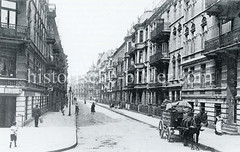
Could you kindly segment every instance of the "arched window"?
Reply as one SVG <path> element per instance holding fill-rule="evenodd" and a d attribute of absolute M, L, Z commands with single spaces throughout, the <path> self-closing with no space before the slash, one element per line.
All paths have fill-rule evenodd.
<path fill-rule="evenodd" d="M 178 32 L 181 33 L 182 27 L 182 26 L 179 22 L 178 28 Z"/>
<path fill-rule="evenodd" d="M 193 22 L 191 28 L 191 33 L 194 33 L 196 31 L 195 24 Z"/>
<path fill-rule="evenodd" d="M 176 36 L 176 27 L 174 27 L 173 30 L 173 35 Z"/>
<path fill-rule="evenodd" d="M 189 29 L 186 25 L 185 29 L 185 33 L 184 33 L 186 37 L 189 35 Z"/>
<path fill-rule="evenodd" d="M 207 20 L 205 16 L 202 16 L 201 26 L 203 27 L 207 25 Z"/>

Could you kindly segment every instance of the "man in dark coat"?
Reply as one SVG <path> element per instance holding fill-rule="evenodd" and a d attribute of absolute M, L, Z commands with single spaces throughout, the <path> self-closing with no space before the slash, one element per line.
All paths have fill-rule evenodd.
<path fill-rule="evenodd" d="M 91 106 L 91 113 L 94 114 L 95 110 L 95 103 L 93 102 Z"/>
<path fill-rule="evenodd" d="M 39 127 L 38 126 L 39 117 L 41 116 L 41 111 L 39 107 L 38 106 L 37 104 L 35 108 L 33 108 L 33 112 L 32 113 L 35 120 L 35 127 Z"/>

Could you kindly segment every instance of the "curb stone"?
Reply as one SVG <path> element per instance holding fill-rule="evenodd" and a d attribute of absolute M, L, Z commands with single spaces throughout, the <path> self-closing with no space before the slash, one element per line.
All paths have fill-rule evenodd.
<path fill-rule="evenodd" d="M 119 114 L 134 120 L 142 123 L 145 124 L 149 125 L 150 127 L 158 129 L 159 128 L 155 126 L 147 123 L 145 122 L 132 117 L 124 114 L 113 109 L 100 105 L 97 103 L 95 104 L 97 105 L 104 108 Z M 211 151 L 212 152 L 220 152 L 222 151 L 216 150 L 216 149 L 209 146 L 205 145 L 199 143 L 199 147 L 202 149 Z"/>
<path fill-rule="evenodd" d="M 62 148 L 57 150 L 47 151 L 50 152 L 61 152 L 75 148 L 78 144 L 78 134 L 77 136 L 78 129 L 77 124 L 78 120 L 76 116 L 75 117 L 75 123 L 76 129 L 76 133 L 75 137 L 76 139 L 74 144 L 68 147 Z"/>

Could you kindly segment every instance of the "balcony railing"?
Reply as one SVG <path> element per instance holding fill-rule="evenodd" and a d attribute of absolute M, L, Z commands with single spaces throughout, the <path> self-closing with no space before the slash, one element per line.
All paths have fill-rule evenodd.
<path fill-rule="evenodd" d="M 29 31 L 27 27 L 28 26 L 23 26 L 14 24 L 2 23 L 1 21 L 0 32 L 0 36 L 2 36 L 12 38 L 24 39 L 28 39 L 29 37 Z"/>
<path fill-rule="evenodd" d="M 236 29 L 232 31 L 219 36 L 209 40 L 205 42 L 205 49 L 204 53 L 208 53 L 213 50 L 215 50 L 219 48 L 228 46 L 233 44 L 238 43 L 240 42 L 240 28 L 239 28 L 237 29 Z"/>
<path fill-rule="evenodd" d="M 152 41 L 156 41 L 157 39 L 162 40 L 168 40 L 170 35 L 170 26 L 169 28 L 170 22 L 161 22 L 163 23 L 158 23 L 156 28 L 151 32 L 151 39 Z"/>
<path fill-rule="evenodd" d="M 56 40 L 54 36 L 54 33 L 51 32 L 47 34 L 47 43 L 49 44 L 53 44 L 57 41 Z"/>
<path fill-rule="evenodd" d="M 153 65 L 158 63 L 162 61 L 160 60 L 164 60 L 169 61 L 170 57 L 169 59 L 169 54 L 167 53 L 158 52 L 156 53 L 151 56 L 150 57 L 150 64 Z"/>
<path fill-rule="evenodd" d="M 46 87 L 45 86 L 40 84 L 32 83 L 30 82 L 29 84 L 27 80 L 18 79 L 14 78 L 0 78 L 0 85 L 5 86 L 13 86 L 24 87 L 28 87 L 38 89 L 46 89 Z"/>

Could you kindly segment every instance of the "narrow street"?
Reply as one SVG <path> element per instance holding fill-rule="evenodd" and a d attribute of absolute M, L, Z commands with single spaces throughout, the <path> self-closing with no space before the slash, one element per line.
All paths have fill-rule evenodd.
<path fill-rule="evenodd" d="M 151 127 L 148 125 L 135 121 L 101 107 L 96 106 L 96 110 L 95 114 L 90 114 L 90 103 L 84 104 L 83 101 L 79 101 L 80 112 L 78 118 L 78 128 L 79 126 L 78 135 L 78 146 L 75 148 L 68 151 L 73 152 L 77 151 L 92 152 L 152 152 L 158 151 L 175 152 L 182 152 L 193 151 L 188 147 L 184 147 L 182 142 L 176 137 L 175 142 L 167 142 L 167 140 L 160 138 L 156 129 Z"/>

